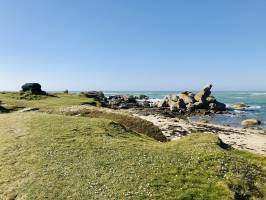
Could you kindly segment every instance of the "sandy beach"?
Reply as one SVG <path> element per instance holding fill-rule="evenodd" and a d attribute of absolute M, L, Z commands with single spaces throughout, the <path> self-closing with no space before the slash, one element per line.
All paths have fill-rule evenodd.
<path fill-rule="evenodd" d="M 195 122 L 187 119 L 173 118 L 169 118 L 158 114 L 156 115 L 147 115 L 149 116 L 142 115 L 134 111 L 130 111 L 133 115 L 141 118 L 151 122 L 160 128 L 165 136 L 170 140 L 176 140 L 187 135 L 191 133 L 213 133 L 217 135 L 223 142 L 233 147 L 233 148 L 245 150 L 256 153 L 266 156 L 266 134 L 265 130 L 260 130 L 241 128 L 237 128 L 207 123 Z"/>

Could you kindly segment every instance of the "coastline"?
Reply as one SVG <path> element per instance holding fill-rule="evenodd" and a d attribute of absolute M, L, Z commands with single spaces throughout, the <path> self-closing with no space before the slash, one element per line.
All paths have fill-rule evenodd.
<path fill-rule="evenodd" d="M 162 132 L 170 141 L 180 139 L 180 138 L 192 133 L 211 133 L 215 134 L 226 144 L 234 148 L 242 150 L 246 150 L 255 153 L 266 156 L 266 130 L 258 130 L 247 128 L 238 128 L 219 125 L 209 123 L 197 122 L 192 121 L 188 119 L 176 117 L 172 118 L 168 117 L 158 114 L 154 114 L 144 115 L 137 111 L 133 109 L 128 111 L 132 115 L 151 122 L 161 130 Z"/>

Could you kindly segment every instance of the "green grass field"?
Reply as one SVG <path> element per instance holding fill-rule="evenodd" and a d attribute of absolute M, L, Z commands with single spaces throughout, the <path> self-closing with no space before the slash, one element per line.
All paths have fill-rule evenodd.
<path fill-rule="evenodd" d="M 16 94 L 7 94 L 0 94 L 0 99 L 4 105 L 16 107 L 33 107 L 40 108 L 42 112 L 19 113 L 15 112 L 0 114 L 0 199 L 53 199 L 152 199 L 212 199 L 219 199 L 223 200 L 232 199 L 240 200 L 251 199 L 266 199 L 266 161 L 265 157 L 258 156 L 247 152 L 222 148 L 217 137 L 212 134 L 193 134 L 177 141 L 167 142 L 161 142 L 140 132 L 134 131 L 126 124 L 122 125 L 120 117 L 104 116 L 104 114 L 77 116 L 67 116 L 63 114 L 50 114 L 45 111 L 73 105 L 79 105 L 89 100 L 76 95 L 56 95 L 59 97 L 49 97 L 36 100 L 18 100 Z"/>

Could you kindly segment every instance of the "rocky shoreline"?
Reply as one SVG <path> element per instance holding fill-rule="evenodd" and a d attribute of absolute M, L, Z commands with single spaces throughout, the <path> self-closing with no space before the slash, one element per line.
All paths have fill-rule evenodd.
<path fill-rule="evenodd" d="M 247 128 L 237 128 L 207 123 L 198 122 L 194 122 L 186 118 L 173 117 L 171 118 L 164 116 L 160 114 L 155 114 L 145 115 L 137 110 L 130 110 L 129 112 L 135 116 L 151 122 L 156 126 L 159 127 L 163 134 L 170 140 L 176 140 L 189 134 L 194 133 L 213 133 L 217 135 L 224 143 L 234 148 L 239 149 L 245 150 L 260 154 L 266 156 L 266 130 L 258 130 Z"/>
<path fill-rule="evenodd" d="M 92 98 L 101 104 L 102 109 L 108 112 L 126 113 L 150 122 L 160 129 L 164 136 L 169 140 L 176 140 L 189 134 L 194 133 L 214 133 L 220 138 L 223 143 L 237 149 L 242 149 L 257 153 L 266 156 L 266 130 L 251 129 L 262 122 L 256 119 L 248 119 L 241 122 L 242 128 L 235 128 L 227 126 L 213 124 L 209 123 L 197 122 L 190 120 L 190 116 L 200 115 L 223 114 L 231 112 L 224 103 L 217 101 L 215 97 L 211 95 L 212 84 L 207 84 L 203 89 L 196 93 L 185 91 L 175 95 L 167 95 L 162 101 L 154 102 L 150 101 L 148 96 L 142 95 L 138 96 L 126 95 L 117 95 L 106 97 L 103 92 L 95 91 L 83 92 L 79 94 L 88 98 Z M 46 95 L 48 94 L 41 90 L 41 85 L 37 83 L 27 83 L 22 86 L 22 92 L 25 93 L 30 92 L 31 94 Z M 236 109 L 245 109 L 248 105 L 240 104 L 235 104 Z M 33 110 L 25 110 L 19 111 L 22 112 L 32 111 Z M 95 101 L 93 105 L 96 106 Z"/>
<path fill-rule="evenodd" d="M 197 115 L 228 114 L 233 112 L 223 103 L 218 101 L 215 97 L 211 95 L 212 84 L 208 84 L 196 93 L 185 91 L 178 94 L 165 96 L 163 100 L 156 102 L 150 101 L 148 96 L 142 95 L 138 96 L 116 95 L 107 97 L 106 98 L 102 92 L 89 92 L 84 94 L 88 97 L 92 97 L 101 102 L 103 107 L 112 110 L 118 110 L 132 115 L 153 123 L 153 124 L 159 128 L 168 140 L 176 140 L 189 134 L 194 133 L 215 133 L 225 145 L 238 149 L 242 149 L 257 153 L 266 156 L 266 130 L 253 129 L 251 128 L 262 123 L 256 119 L 250 119 L 244 120 L 241 124 L 243 128 L 237 128 L 209 123 L 197 122 L 190 120 L 189 117 Z M 235 109 L 243 109 L 248 105 L 241 104 L 237 104 Z"/>

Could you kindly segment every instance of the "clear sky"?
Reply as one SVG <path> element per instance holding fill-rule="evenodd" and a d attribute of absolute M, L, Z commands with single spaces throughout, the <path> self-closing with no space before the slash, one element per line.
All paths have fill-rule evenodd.
<path fill-rule="evenodd" d="M 206 83 L 212 82 L 217 90 L 266 90 L 266 0 L 116 0 L 0 0 L 0 90 L 18 90 L 24 82 L 40 82 L 45 90 L 160 90 L 200 89 Z"/>

